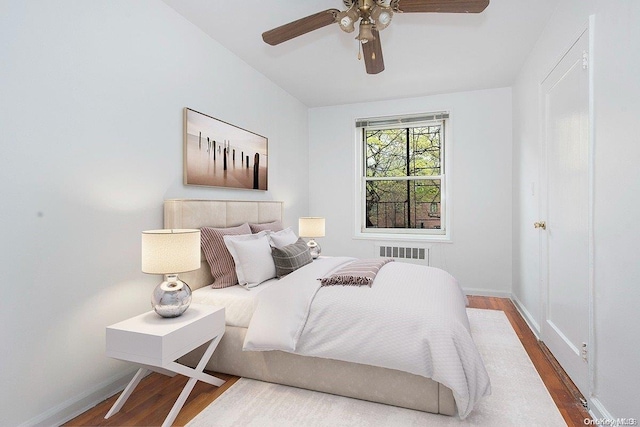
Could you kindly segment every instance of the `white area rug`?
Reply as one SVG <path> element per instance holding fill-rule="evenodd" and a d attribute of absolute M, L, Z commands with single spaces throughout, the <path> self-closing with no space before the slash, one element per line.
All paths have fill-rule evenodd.
<path fill-rule="evenodd" d="M 307 426 L 436 426 L 565 426 L 563 419 L 504 313 L 500 311 L 473 309 L 467 309 L 474 339 L 484 361 L 492 383 L 492 395 L 483 399 L 465 420 L 337 396 L 242 378 L 190 422 L 188 427 L 256 426 L 292 427 Z"/>

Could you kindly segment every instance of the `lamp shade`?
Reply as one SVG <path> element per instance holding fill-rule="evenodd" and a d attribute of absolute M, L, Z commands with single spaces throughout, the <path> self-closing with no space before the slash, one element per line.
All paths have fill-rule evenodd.
<path fill-rule="evenodd" d="M 371 17 L 375 22 L 375 28 L 380 31 L 387 27 L 390 23 L 393 16 L 393 12 L 391 8 L 378 5 L 375 5 L 371 13 Z"/>
<path fill-rule="evenodd" d="M 150 230 L 142 232 L 142 244 L 141 248 L 142 262 L 142 271 L 145 273 L 156 274 L 172 274 L 195 270 L 200 267 L 200 230 L 194 229 L 165 229 L 161 230 Z"/>
<path fill-rule="evenodd" d="M 325 218 L 321 217 L 300 217 L 299 220 L 299 236 L 308 238 L 325 237 Z"/>
<path fill-rule="evenodd" d="M 355 30 L 355 24 L 360 17 L 356 6 L 354 4 L 349 10 L 340 12 L 337 15 L 337 21 L 341 29 L 349 34 Z"/>

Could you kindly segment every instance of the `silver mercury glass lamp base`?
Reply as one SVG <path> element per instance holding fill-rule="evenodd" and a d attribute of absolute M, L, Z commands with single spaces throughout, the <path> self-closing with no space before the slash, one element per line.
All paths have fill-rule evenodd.
<path fill-rule="evenodd" d="M 310 253 L 313 259 L 317 259 L 319 256 L 321 252 L 321 248 L 319 244 L 313 239 L 310 239 L 307 243 L 308 248 L 309 246 Z"/>
<path fill-rule="evenodd" d="M 192 295 L 190 287 L 184 282 L 178 279 L 178 275 L 167 275 L 165 281 L 156 286 L 152 294 L 151 305 L 155 312 L 160 316 L 169 318 L 181 316 L 187 309 L 191 303 Z"/>

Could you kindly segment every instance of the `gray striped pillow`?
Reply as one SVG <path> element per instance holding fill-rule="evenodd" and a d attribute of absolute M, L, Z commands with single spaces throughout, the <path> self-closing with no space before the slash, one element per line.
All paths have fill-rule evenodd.
<path fill-rule="evenodd" d="M 249 225 L 251 232 L 255 234 L 265 230 L 277 232 L 283 230 L 283 226 L 281 221 L 277 220 L 272 222 L 266 223 L 250 223 Z"/>
<path fill-rule="evenodd" d="M 232 286 L 238 283 L 238 279 L 236 274 L 234 261 L 223 240 L 223 236 L 228 235 L 238 235 L 251 234 L 249 224 L 245 223 L 239 226 L 227 228 L 223 228 L 201 227 L 201 246 L 205 256 L 209 264 L 214 281 L 211 288 L 217 289 Z"/>
<path fill-rule="evenodd" d="M 280 248 L 272 247 L 272 255 L 276 269 L 276 276 L 279 278 L 284 276 L 298 269 L 299 268 L 312 262 L 312 258 L 308 247 L 306 243 L 303 239 L 299 238 L 295 243 Z"/>
<path fill-rule="evenodd" d="M 336 285 L 353 285 L 357 286 L 364 285 L 371 286 L 377 274 L 382 266 L 389 262 L 394 261 L 392 258 L 383 258 L 381 259 L 367 259 L 357 260 L 341 268 L 329 276 L 321 279 L 321 286 Z"/>

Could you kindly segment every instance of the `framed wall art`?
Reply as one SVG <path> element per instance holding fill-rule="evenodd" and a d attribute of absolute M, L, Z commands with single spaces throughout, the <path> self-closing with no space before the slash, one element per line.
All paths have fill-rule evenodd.
<path fill-rule="evenodd" d="M 184 183 L 188 185 L 196 185 L 261 190 L 268 190 L 268 139 L 262 136 L 185 107 L 184 112 Z"/>

